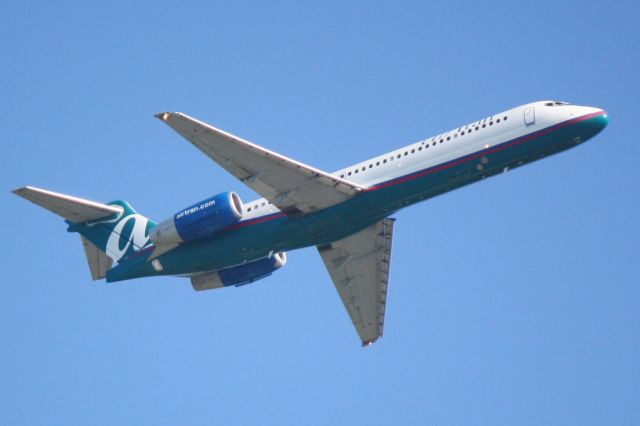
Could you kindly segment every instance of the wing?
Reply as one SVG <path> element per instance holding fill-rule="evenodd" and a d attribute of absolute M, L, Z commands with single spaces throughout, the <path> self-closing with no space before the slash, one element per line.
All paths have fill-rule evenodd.
<path fill-rule="evenodd" d="M 364 346 L 371 344 L 383 335 L 383 329 L 391 255 L 391 250 L 394 219 L 385 219 L 349 237 L 318 248 L 335 286 Z"/>
<path fill-rule="evenodd" d="M 155 115 L 167 124 L 191 143 L 229 172 L 284 212 L 293 216 L 309 213 L 346 201 L 366 188 L 288 158 L 249 142 L 181 113 L 167 112 Z"/>

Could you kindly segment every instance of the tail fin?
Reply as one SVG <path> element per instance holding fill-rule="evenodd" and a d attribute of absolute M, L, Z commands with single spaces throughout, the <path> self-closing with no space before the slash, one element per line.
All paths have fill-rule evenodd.
<path fill-rule="evenodd" d="M 103 278 L 114 261 L 120 262 L 150 244 L 149 232 L 157 223 L 139 214 L 125 201 L 116 201 L 106 204 L 57 193 L 33 187 L 28 186 L 12 191 L 16 194 L 43 207 L 64 218 L 69 227 L 67 231 L 80 233 L 93 279 Z"/>
<path fill-rule="evenodd" d="M 69 232 L 77 232 L 115 261 L 119 262 L 150 244 L 149 233 L 151 228 L 155 227 L 156 223 L 139 214 L 125 201 L 114 201 L 107 206 L 119 207 L 121 212 L 80 223 L 67 220 Z"/>

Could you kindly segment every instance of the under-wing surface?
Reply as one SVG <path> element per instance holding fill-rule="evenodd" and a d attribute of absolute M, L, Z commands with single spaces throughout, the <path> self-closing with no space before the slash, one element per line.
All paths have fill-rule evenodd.
<path fill-rule="evenodd" d="M 600 109 L 553 101 L 543 101 L 523 105 L 476 121 L 331 173 L 286 157 L 178 112 L 164 112 L 156 116 L 224 169 L 263 197 L 245 204 L 234 191 L 222 192 L 182 209 L 158 223 L 138 213 L 125 201 L 97 202 L 29 186 L 16 189 L 14 193 L 62 217 L 68 225 L 68 231 L 79 233 L 93 280 L 104 279 L 108 282 L 164 275 L 187 277 L 196 291 L 249 284 L 269 276 L 287 263 L 287 251 L 313 246 L 317 249 L 363 345 L 369 345 L 382 336 L 388 296 L 394 223 L 391 215 L 402 208 L 573 147 L 593 137 L 608 124 L 608 114 Z"/>

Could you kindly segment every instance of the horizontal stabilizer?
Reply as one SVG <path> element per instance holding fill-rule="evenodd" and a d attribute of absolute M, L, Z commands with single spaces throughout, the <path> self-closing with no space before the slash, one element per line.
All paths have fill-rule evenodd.
<path fill-rule="evenodd" d="M 26 186 L 12 191 L 14 193 L 72 222 L 81 223 L 113 215 L 122 213 L 123 209 L 121 206 L 104 204 L 88 200 L 46 190 L 30 186 Z"/>

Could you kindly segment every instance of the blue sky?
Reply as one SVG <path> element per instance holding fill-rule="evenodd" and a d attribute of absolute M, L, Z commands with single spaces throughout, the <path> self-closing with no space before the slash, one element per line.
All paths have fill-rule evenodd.
<path fill-rule="evenodd" d="M 4 241 L 0 248 L 3 270 L 0 322 L 0 424 L 383 424 L 491 425 L 640 424 L 640 256 L 637 120 L 640 6 L 635 2 L 413 2 L 400 3 L 288 2 L 177 3 L 115 2 L 5 2 L 0 18 L 2 81 L 2 166 L 0 170 Z M 184 278 L 160 278 L 109 284 L 91 281 L 80 243 L 57 217 L 8 193 L 13 188 L 30 184 L 101 201 L 127 199 L 140 213 L 159 220 L 196 201 L 232 189 L 248 201 L 256 195 L 151 116 L 163 110 L 183 111 L 295 159 L 331 171 L 505 109 L 544 98 L 607 108 L 612 119 L 607 130 L 585 145 L 499 177 L 449 193 L 398 213 L 384 339 L 363 350 L 315 248 L 291 252 L 288 264 L 270 278 L 242 288 L 195 293 Z"/>

